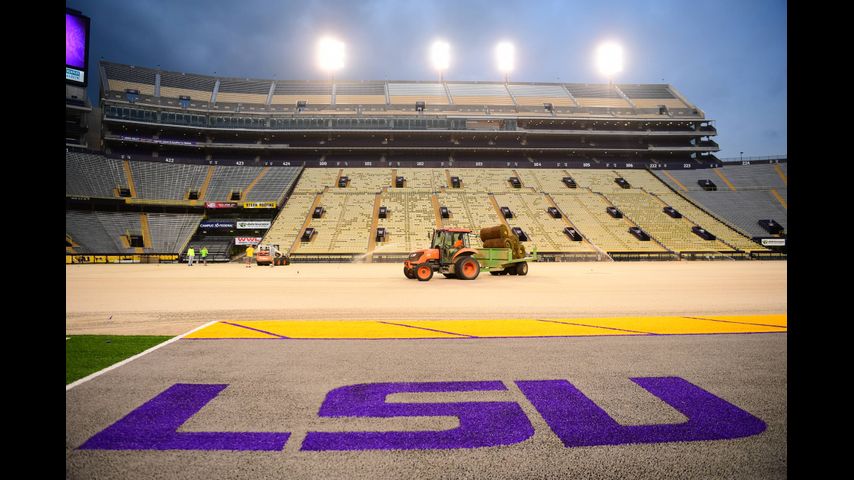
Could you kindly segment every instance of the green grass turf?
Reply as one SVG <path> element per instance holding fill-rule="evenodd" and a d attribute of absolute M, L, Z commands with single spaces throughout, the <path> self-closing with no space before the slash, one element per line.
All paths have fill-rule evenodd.
<path fill-rule="evenodd" d="M 170 336 L 121 336 L 99 335 L 66 335 L 66 365 L 66 385 L 86 376 L 146 350 L 173 337 Z"/>

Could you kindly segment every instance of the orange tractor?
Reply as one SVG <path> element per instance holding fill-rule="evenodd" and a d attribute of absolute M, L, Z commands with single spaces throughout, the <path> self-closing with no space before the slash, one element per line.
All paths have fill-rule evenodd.
<path fill-rule="evenodd" d="M 470 248 L 468 235 L 472 230 L 457 228 L 442 228 L 433 231 L 430 248 L 417 251 L 409 255 L 408 259 L 404 262 L 404 273 L 407 278 L 426 282 L 432 278 L 434 271 L 441 273 L 446 277 L 467 280 L 475 280 L 480 272 L 480 265 L 476 257 L 478 250 Z"/>
<path fill-rule="evenodd" d="M 527 257 L 523 248 L 519 245 L 517 237 L 504 225 L 481 229 L 480 237 L 486 247 L 479 249 L 471 248 L 469 242 L 471 230 L 458 228 L 441 228 L 433 231 L 430 248 L 413 252 L 404 263 L 404 273 L 407 278 L 426 282 L 431 279 L 435 270 L 447 277 L 468 280 L 475 280 L 481 271 L 486 271 L 493 275 L 527 275 L 529 262 L 538 261 L 536 246 Z"/>

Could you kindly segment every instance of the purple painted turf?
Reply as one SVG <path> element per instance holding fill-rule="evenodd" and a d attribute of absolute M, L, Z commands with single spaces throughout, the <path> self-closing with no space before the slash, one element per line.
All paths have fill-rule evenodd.
<path fill-rule="evenodd" d="M 270 332 L 259 329 L 238 324 L 224 321 L 223 323 L 229 325 L 246 329 L 274 336 L 283 339 L 288 339 L 288 337 Z"/>
<path fill-rule="evenodd" d="M 227 384 L 175 384 L 121 419 L 92 437 L 78 448 L 84 450 L 230 450 L 253 451 L 281 451 L 291 434 L 287 432 L 264 433 L 246 432 L 177 432 L 178 428 L 194 415 L 226 388 Z"/>
<path fill-rule="evenodd" d="M 319 417 L 379 417 L 383 418 L 420 416 L 439 417 L 453 416 L 459 418 L 459 427 L 441 431 L 336 432 L 308 432 L 300 449 L 317 451 L 330 450 L 411 450 L 472 448 L 516 444 L 534 435 L 533 427 L 518 402 L 490 402 L 420 403 L 385 402 L 389 394 L 407 392 L 440 392 L 503 391 L 508 389 L 501 381 L 463 381 L 458 382 L 414 382 L 359 384 L 336 388 L 328 393 L 318 413 Z"/>
<path fill-rule="evenodd" d="M 762 324 L 758 323 L 746 322 L 732 321 L 715 319 L 694 317 L 681 317 L 684 318 L 700 320 L 716 322 L 747 325 L 757 326 L 761 326 L 786 329 L 787 327 L 776 325 Z"/>
<path fill-rule="evenodd" d="M 678 377 L 644 377 L 630 379 L 687 417 L 687 422 L 668 424 L 625 426 L 618 424 L 602 409 L 566 380 L 515 381 L 518 386 L 535 407 L 552 430 L 563 442 L 566 447 L 672 442 L 732 439 L 759 434 L 766 429 L 766 424 L 760 419 L 722 399 Z"/>
<path fill-rule="evenodd" d="M 576 323 L 551 320 L 541 319 L 537 319 L 537 321 L 544 322 L 562 324 L 588 327 L 619 331 L 647 335 L 660 335 L 655 333 L 649 332 L 645 332 L 629 330 L 612 327 L 608 327 Z"/>
<path fill-rule="evenodd" d="M 445 331 L 423 327 L 409 325 L 390 322 L 382 321 L 378 321 L 378 323 L 382 323 L 386 324 L 399 326 L 416 329 L 429 331 L 446 334 L 455 335 L 462 337 L 469 338 L 480 338 L 475 336 Z"/>

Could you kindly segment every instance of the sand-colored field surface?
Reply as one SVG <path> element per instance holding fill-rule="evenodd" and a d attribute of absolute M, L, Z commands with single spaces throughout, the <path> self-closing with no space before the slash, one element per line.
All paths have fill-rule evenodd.
<path fill-rule="evenodd" d="M 777 314 L 787 312 L 787 263 L 783 261 L 721 261 L 717 262 L 532 263 L 528 277 L 482 275 L 475 281 L 449 280 L 438 274 L 428 283 L 405 279 L 401 264 L 295 264 L 285 267 L 246 267 L 238 264 L 182 265 L 66 265 L 66 334 L 180 334 L 212 320 L 279 320 L 402 319 L 421 320 L 602 317 L 632 316 Z"/>

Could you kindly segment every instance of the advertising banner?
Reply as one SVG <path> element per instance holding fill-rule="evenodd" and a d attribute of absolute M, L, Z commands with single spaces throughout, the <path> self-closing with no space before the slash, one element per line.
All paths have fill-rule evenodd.
<path fill-rule="evenodd" d="M 243 208 L 259 208 L 274 209 L 278 207 L 276 202 L 243 202 Z"/>
<path fill-rule="evenodd" d="M 205 208 L 213 209 L 222 208 L 238 208 L 238 204 L 235 202 L 205 202 Z"/>
<path fill-rule="evenodd" d="M 269 229 L 271 225 L 271 221 L 237 221 L 237 229 Z"/>
<path fill-rule="evenodd" d="M 782 247 L 786 246 L 786 239 L 780 238 L 763 238 L 760 243 L 764 246 L 775 246 Z"/>
<path fill-rule="evenodd" d="M 260 243 L 263 237 L 235 237 L 235 245 L 255 245 Z"/>
<path fill-rule="evenodd" d="M 200 223 L 199 228 L 206 230 L 222 230 L 224 229 L 228 230 L 235 229 L 236 225 L 234 221 L 205 221 Z"/>

